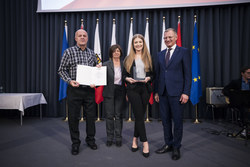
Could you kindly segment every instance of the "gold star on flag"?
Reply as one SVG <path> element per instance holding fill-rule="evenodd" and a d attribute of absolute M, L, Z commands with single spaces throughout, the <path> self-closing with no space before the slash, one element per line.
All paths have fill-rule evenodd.
<path fill-rule="evenodd" d="M 192 79 L 195 81 L 193 82 L 197 82 L 197 78 Z"/>

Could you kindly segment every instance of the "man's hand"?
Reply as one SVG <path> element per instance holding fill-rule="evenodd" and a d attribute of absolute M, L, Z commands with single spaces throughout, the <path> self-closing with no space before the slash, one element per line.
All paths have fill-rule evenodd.
<path fill-rule="evenodd" d="M 79 87 L 80 85 L 77 81 L 71 80 L 70 83 L 71 86 L 74 87 Z"/>
<path fill-rule="evenodd" d="M 91 89 L 92 88 L 95 88 L 96 87 L 95 84 L 90 84 Z"/>
<path fill-rule="evenodd" d="M 159 102 L 159 96 L 157 92 L 154 97 L 155 100 L 158 104 Z"/>
<path fill-rule="evenodd" d="M 100 63 L 95 66 L 99 68 L 102 67 L 102 63 Z"/>
<path fill-rule="evenodd" d="M 188 102 L 189 96 L 185 94 L 182 94 L 180 100 L 178 100 L 182 103 L 180 104 L 184 104 Z"/>

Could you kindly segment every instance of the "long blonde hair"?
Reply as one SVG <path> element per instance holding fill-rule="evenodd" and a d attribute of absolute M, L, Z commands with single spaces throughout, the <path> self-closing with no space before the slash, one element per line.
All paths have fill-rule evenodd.
<path fill-rule="evenodd" d="M 136 51 L 134 47 L 134 40 L 137 38 L 139 38 L 143 40 L 143 42 L 142 55 L 141 55 L 143 63 L 144 63 L 146 73 L 147 72 L 152 71 L 152 61 L 151 56 L 147 47 L 144 37 L 140 34 L 135 34 L 132 39 L 131 45 L 130 49 L 131 48 L 129 53 L 126 57 L 124 61 L 124 66 L 127 72 L 130 73 L 130 69 L 135 59 L 135 57 Z"/>

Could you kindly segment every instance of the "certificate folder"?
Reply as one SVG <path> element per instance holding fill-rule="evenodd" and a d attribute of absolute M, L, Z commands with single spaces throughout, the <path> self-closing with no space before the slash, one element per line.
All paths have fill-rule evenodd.
<path fill-rule="evenodd" d="M 107 83 L 107 70 L 106 66 L 103 66 L 99 68 L 97 67 L 93 67 L 82 65 L 77 65 L 77 70 L 76 81 L 79 82 L 80 85 L 89 85 L 94 84 L 96 86 L 105 86 Z"/>

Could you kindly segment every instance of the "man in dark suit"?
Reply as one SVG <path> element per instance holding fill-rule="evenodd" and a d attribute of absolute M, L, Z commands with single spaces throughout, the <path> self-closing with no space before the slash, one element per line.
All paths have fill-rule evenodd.
<path fill-rule="evenodd" d="M 176 42 L 178 37 L 176 31 L 172 28 L 168 28 L 164 33 L 164 41 L 167 47 L 168 48 L 158 53 L 155 63 L 155 71 L 156 75 L 155 86 L 155 101 L 159 102 L 160 110 L 161 117 L 164 131 L 164 135 L 165 145 L 161 148 L 155 151 L 160 154 L 172 151 L 172 159 L 177 161 L 180 157 L 180 151 L 181 143 L 183 132 L 183 122 L 182 118 L 184 107 L 183 109 L 183 104 L 187 103 L 189 98 L 191 86 L 191 58 L 189 52 L 186 48 L 176 46 Z M 174 129 L 172 132 L 172 119 L 174 124 Z"/>

